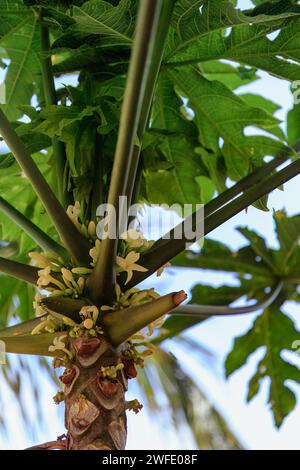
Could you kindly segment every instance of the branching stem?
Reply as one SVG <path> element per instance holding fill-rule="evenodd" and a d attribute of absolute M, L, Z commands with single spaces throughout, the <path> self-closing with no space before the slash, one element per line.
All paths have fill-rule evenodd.
<path fill-rule="evenodd" d="M 51 56 L 49 55 L 50 47 L 49 32 L 47 27 L 43 23 L 43 9 L 41 8 L 39 13 L 41 46 L 41 62 L 43 86 L 46 104 L 49 105 L 57 105 L 57 98 L 53 73 L 52 72 L 52 67 Z M 64 144 L 55 137 L 52 140 L 53 156 L 55 165 L 58 196 L 59 200 L 66 209 L 67 203 L 67 192 L 64 188 L 64 173 L 66 162 L 66 156 Z"/>
<path fill-rule="evenodd" d="M 119 205 L 121 196 L 125 196 L 127 187 L 134 145 L 137 134 L 137 130 L 146 89 L 146 82 L 153 52 L 154 38 L 156 34 L 159 14 L 162 4 L 162 0 L 144 0 L 140 5 L 131 57 L 127 79 L 121 115 L 117 142 L 107 203 L 116 210 L 116 220 L 118 220 L 121 209 Z M 115 281 L 115 267 L 113 261 L 117 253 L 118 235 L 115 239 L 108 237 L 102 242 L 101 253 L 89 282 L 89 295 L 97 304 L 111 302 L 111 298 Z"/>
<path fill-rule="evenodd" d="M 137 129 L 137 135 L 140 145 L 134 145 L 132 153 L 131 162 L 127 186 L 126 193 L 128 200 L 128 206 L 132 205 L 133 192 L 138 193 L 136 186 L 140 184 L 137 180 L 137 170 L 139 165 L 142 141 L 144 135 L 149 121 L 151 107 L 154 93 L 163 57 L 168 29 L 171 20 L 173 9 L 175 4 L 175 0 L 164 0 L 162 4 L 153 46 L 153 52 L 149 69 L 141 111 Z"/>
<path fill-rule="evenodd" d="M 51 252 L 63 258 L 64 259 L 68 259 L 68 253 L 61 245 L 56 242 L 44 232 L 36 225 L 28 219 L 8 202 L 0 196 L 0 210 L 6 215 L 14 222 L 38 244 L 43 250 Z"/>
<path fill-rule="evenodd" d="M 38 268 L 37 268 L 4 258 L 0 257 L 0 272 L 16 278 L 31 284 L 36 285 L 38 278 Z"/>

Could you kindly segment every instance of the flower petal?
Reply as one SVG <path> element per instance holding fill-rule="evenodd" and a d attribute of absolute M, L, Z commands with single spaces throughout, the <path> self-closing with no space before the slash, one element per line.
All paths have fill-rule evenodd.
<path fill-rule="evenodd" d="M 117 265 L 123 269 L 124 271 L 126 268 L 126 266 L 127 264 L 125 259 L 119 256 L 116 256 L 116 261 Z"/>
<path fill-rule="evenodd" d="M 126 261 L 128 264 L 135 263 L 140 258 L 140 254 L 136 252 L 132 251 L 126 256 Z"/>
<path fill-rule="evenodd" d="M 133 271 L 132 270 L 128 270 L 127 273 L 127 278 L 125 284 L 125 285 L 131 280 L 133 275 Z"/>
<path fill-rule="evenodd" d="M 131 265 L 131 269 L 135 271 L 144 272 L 148 271 L 148 269 L 140 265 L 134 263 L 134 264 Z"/>

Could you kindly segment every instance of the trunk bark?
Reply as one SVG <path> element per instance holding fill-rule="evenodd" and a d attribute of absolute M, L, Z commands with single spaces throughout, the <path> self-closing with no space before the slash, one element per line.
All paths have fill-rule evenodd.
<path fill-rule="evenodd" d="M 126 360 L 123 356 L 124 346 L 117 349 L 113 348 L 105 339 L 95 338 L 86 336 L 71 340 L 69 346 L 75 356 L 75 361 L 70 368 L 66 369 L 61 379 L 64 385 L 65 403 L 65 425 L 67 429 L 67 450 L 121 450 L 125 449 L 127 434 L 125 393 L 127 389 Z"/>

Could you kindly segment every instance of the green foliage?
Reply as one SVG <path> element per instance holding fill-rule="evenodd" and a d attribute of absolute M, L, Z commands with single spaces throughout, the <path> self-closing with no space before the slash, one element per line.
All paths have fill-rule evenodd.
<path fill-rule="evenodd" d="M 292 2 L 283 0 L 274 5 L 266 3 L 264 9 L 254 9 L 245 15 L 237 11 L 229 1 L 207 0 L 198 2 L 184 0 L 178 2 L 177 9 L 174 20 L 174 29 L 170 34 L 170 41 L 166 59 L 169 66 L 180 65 L 193 62 L 197 63 L 212 59 L 226 59 L 256 67 L 288 80 L 297 80 L 299 65 L 287 62 L 287 58 L 299 62 L 297 43 L 299 30 L 297 26 L 299 13 L 299 7 Z M 280 34 L 272 41 L 267 35 L 279 30 Z M 227 28 L 227 34 L 223 33 Z"/>
<path fill-rule="evenodd" d="M 294 342 L 299 336 L 300 332 L 296 330 L 294 322 L 280 310 L 279 306 L 273 305 L 267 309 L 256 319 L 251 328 L 245 335 L 236 338 L 233 350 L 228 356 L 226 362 L 226 375 L 228 376 L 244 365 L 247 361 L 249 356 L 261 347 L 265 347 L 265 353 L 263 357 L 257 365 L 257 369 L 249 383 L 247 398 L 248 402 L 257 395 L 261 386 L 263 380 L 268 377 L 271 378 L 268 402 L 273 413 L 276 426 L 280 427 L 285 417 L 295 408 L 296 402 L 296 398 L 294 392 L 286 385 L 286 381 L 293 381 L 300 384 L 300 372 L 299 368 L 286 360 L 282 356 L 282 352 L 287 351 L 293 351 L 292 346 Z"/>
<path fill-rule="evenodd" d="M 298 367 L 290 362 L 282 353 L 287 351 L 296 352 L 293 344 L 299 337 L 300 333 L 293 322 L 285 313 L 284 306 L 286 300 L 297 300 L 298 296 L 297 291 L 300 275 L 299 265 L 300 249 L 299 243 L 300 235 L 300 215 L 288 218 L 283 211 L 279 211 L 274 214 L 274 219 L 279 246 L 278 250 L 269 248 L 262 237 L 246 228 L 238 229 L 250 243 L 236 252 L 232 252 L 226 245 L 212 240 L 206 240 L 203 248 L 199 254 L 188 252 L 178 256 L 175 261 L 175 265 L 235 273 L 240 285 L 234 287 L 227 285 L 216 287 L 206 286 L 201 284 L 193 286 L 191 303 L 209 305 L 227 305 L 244 297 L 259 301 L 264 298 L 266 291 L 274 287 L 279 280 L 283 280 L 283 287 L 282 292 L 275 302 L 257 317 L 249 331 L 235 340 L 233 348 L 226 360 L 226 376 L 230 375 L 246 364 L 249 357 L 258 349 L 264 347 L 265 351 L 264 355 L 257 365 L 257 369 L 249 384 L 247 399 L 249 401 L 258 394 L 264 378 L 268 377 L 270 381 L 270 388 L 268 402 L 273 413 L 276 426 L 280 426 L 285 418 L 294 408 L 296 404 L 296 398 L 294 393 L 285 382 L 289 380 L 299 383 L 300 379 L 300 372 Z M 163 326 L 161 340 L 174 336 L 179 332 L 196 324 L 204 319 L 191 318 L 170 317 Z"/>
<path fill-rule="evenodd" d="M 299 140 L 299 103 L 289 112 L 286 135 L 275 115 L 279 106 L 262 96 L 242 92 L 239 88 L 258 80 L 261 70 L 284 80 L 298 80 L 300 67 L 300 7 L 298 2 L 290 0 L 268 1 L 256 0 L 252 9 L 241 11 L 236 8 L 236 2 L 227 0 L 177 0 L 167 37 L 167 43 L 154 96 L 148 129 L 140 142 L 142 154 L 139 176 L 135 183 L 136 198 L 146 203 L 193 204 L 206 203 L 226 189 L 230 179 L 236 182 L 264 164 L 265 158 L 281 155 L 297 157 L 291 147 Z M 51 139 L 59 139 L 65 153 L 62 190 L 69 196 L 68 202 L 81 201 L 82 221 L 94 219 L 96 205 L 107 200 L 125 85 L 136 20 L 138 2 L 134 0 L 24 0 L 0 1 L 0 65 L 5 71 L 6 102 L 1 107 L 54 192 L 58 187 Z M 234 253 L 225 245 L 207 239 L 200 254 L 187 252 L 176 257 L 176 265 L 236 273 L 238 285 L 215 288 L 201 284 L 193 287 L 192 302 L 210 305 L 226 305 L 244 298 L 262 300 L 267 291 L 283 280 L 283 291 L 274 304 L 260 314 L 247 334 L 237 339 L 226 363 L 227 376 L 244 365 L 251 353 L 265 346 L 265 354 L 249 384 L 248 400 L 256 395 L 264 378 L 270 378 L 269 401 L 278 427 L 295 405 L 295 396 L 285 383 L 289 379 L 299 382 L 299 370 L 281 355 L 283 351 L 289 350 L 298 333 L 284 310 L 285 300 L 300 300 L 296 289 L 300 279 L 299 216 L 288 219 L 284 213 L 276 213 L 275 220 L 280 249 L 270 249 L 262 237 L 246 228 L 239 230 L 250 243 Z M 53 225 L 10 152 L 2 145 L 0 159 L 1 196 L 58 242 Z M 185 377 L 180 381 L 177 375 L 184 375 L 173 357 L 161 351 L 156 364 L 160 381 L 171 402 L 175 422 L 182 409 L 188 423 L 196 429 L 197 442 L 202 443 L 204 438 L 197 427 L 194 409 L 188 409 L 184 399 L 186 388 L 194 393 L 196 385 Z M 14 314 L 24 321 L 32 316 L 33 289 L 1 274 L 0 291 L 0 326 L 4 327 Z M 0 212 L 0 239 L 10 243 L 0 256 L 12 256 L 17 261 L 28 262 L 27 253 L 37 248 L 35 243 Z M 62 84 L 57 87 L 58 102 L 46 107 L 42 79 L 41 60 L 51 56 L 53 72 Z M 155 343 L 174 336 L 204 319 L 169 317 Z M 43 24 L 50 32 L 50 51 L 41 49 L 41 7 Z M 254 204 L 262 210 L 268 210 L 267 196 Z M 63 85 L 69 73 L 79 82 L 73 86 Z M 175 384 L 174 389 L 162 378 L 163 374 Z M 226 429 L 222 437 L 231 440 L 230 433 Z M 211 446 L 212 433 L 205 436 Z M 162 360 L 168 365 L 161 369 Z"/>
<path fill-rule="evenodd" d="M 289 144 L 293 145 L 299 138 L 300 134 L 299 122 L 300 118 L 300 82 L 296 81 L 291 88 L 294 95 L 294 105 L 292 109 L 288 112 L 287 121 L 287 130 L 288 140 Z"/>
<path fill-rule="evenodd" d="M 12 316 L 17 316 L 22 321 L 26 321 L 32 314 L 32 299 L 34 291 L 34 287 L 28 285 L 22 282 L 7 276 L 1 275 L 0 301 L 1 303 L 0 328 L 4 328 Z"/>
<path fill-rule="evenodd" d="M 201 194 L 201 182 L 198 178 L 207 174 L 205 167 L 199 165 L 199 158 L 194 150 L 197 145 L 197 128 L 188 122 L 180 111 L 182 102 L 176 94 L 172 82 L 166 77 L 162 77 L 158 85 L 153 106 L 152 123 L 153 133 L 148 140 L 152 143 L 145 148 L 145 163 L 149 165 L 145 173 L 147 195 L 150 201 L 154 203 L 180 204 L 205 202 L 205 198 Z M 212 183 L 209 179 L 203 183 L 208 190 Z M 165 187 L 171 188 L 166 197 Z"/>
<path fill-rule="evenodd" d="M 131 37 L 133 30 L 133 24 L 132 12 L 130 9 L 130 0 L 121 0 L 117 6 L 113 6 L 106 1 L 96 0 L 90 0 L 82 5 L 82 7 L 74 6 L 72 17 L 75 23 L 68 29 L 66 34 L 75 34 L 80 33 L 87 36 L 93 34 L 101 37 L 101 47 L 119 46 L 130 45 L 132 41 Z"/>
<path fill-rule="evenodd" d="M 284 72 L 284 78 L 294 78 L 292 71 L 298 72 L 298 66 L 285 60 L 282 42 L 291 29 L 298 27 L 300 10 L 291 2 L 284 2 L 242 13 L 227 1 L 199 1 L 179 0 L 176 4 L 169 35 L 163 70 L 155 95 L 151 131 L 144 140 L 144 176 L 141 190 L 144 199 L 154 203 L 193 203 L 206 202 L 211 199 L 215 191 L 223 191 L 226 175 L 235 181 L 262 164 L 264 157 L 277 155 L 279 151 L 291 152 L 285 145 L 285 137 L 273 115 L 277 108 L 270 102 L 259 96 L 237 95 L 234 89 L 257 79 L 256 68 L 276 73 Z M 107 2 L 98 0 L 72 2 L 62 1 L 24 3 L 20 0 L 12 5 L 4 1 L 0 6 L 5 20 L 1 23 L 2 35 L 0 42 L 10 60 L 6 77 L 7 102 L 3 106 L 13 120 L 26 113 L 33 93 L 37 94 L 39 103 L 43 108 L 40 113 L 30 115 L 31 123 L 19 126 L 18 132 L 33 153 L 47 147 L 47 137 L 55 136 L 65 144 L 67 156 L 64 189 L 73 192 L 75 198 L 83 200 L 89 209 L 92 198 L 91 176 L 95 173 L 95 142 L 101 140 L 99 151 L 103 157 L 102 174 L 103 197 L 108 190 L 105 186 L 106 176 L 111 167 L 111 157 L 115 143 L 120 103 L 124 90 L 124 73 L 126 72 L 136 15 L 136 1 Z M 54 69 L 57 73 L 68 72 L 79 73 L 80 87 L 65 87 L 57 92 L 62 101 L 58 109 L 44 108 L 43 95 L 41 90 L 38 9 L 42 4 L 44 20 L 51 30 Z M 245 136 L 245 131 L 251 125 L 268 132 L 269 136 Z M 268 39 L 267 33 L 281 30 L 275 41 Z M 215 59 L 231 59 L 238 65 L 224 63 Z M 182 96 L 187 98 L 188 109 L 182 102 Z M 232 28 L 229 34 L 225 34 L 226 28 Z M 228 54 L 233 49 L 235 56 Z"/>
<path fill-rule="evenodd" d="M 195 112 L 195 121 L 198 126 L 200 133 L 201 142 L 206 149 L 210 149 L 216 152 L 219 148 L 219 138 L 223 137 L 224 143 L 222 150 L 229 177 L 233 180 L 237 180 L 248 174 L 250 163 L 254 166 L 260 166 L 264 155 L 277 155 L 280 151 L 284 150 L 284 146 L 270 138 L 253 136 L 246 137 L 243 130 L 248 126 L 253 125 L 270 131 L 277 124 L 272 115 L 257 107 L 249 106 L 222 84 L 216 81 L 209 81 L 203 78 L 199 70 L 195 67 L 190 66 L 169 71 L 168 74 L 184 96 L 190 99 L 191 105 Z"/>
<path fill-rule="evenodd" d="M 241 449 L 241 445 L 233 434 L 221 415 L 219 413 L 217 409 L 213 407 L 209 400 L 200 389 L 198 384 L 181 366 L 179 362 L 173 354 L 169 353 L 162 348 L 158 348 L 152 360 L 147 361 L 145 368 L 139 375 L 139 384 L 149 409 L 165 426 L 170 415 L 173 422 L 176 428 L 179 432 L 182 425 L 183 418 L 191 431 L 197 447 L 202 450 L 211 450 L 215 449 L 224 450 L 236 450 Z M 198 347 L 196 353 L 206 361 L 205 352 Z M 187 347 L 191 346 L 188 341 L 183 340 L 179 344 Z M 160 394 L 156 393 L 158 389 L 162 392 Z M 167 407 L 165 402 L 167 399 Z"/>
<path fill-rule="evenodd" d="M 6 50 L 7 57 L 10 61 L 7 72 L 5 81 L 6 87 L 6 97 L 5 104 L 1 106 L 11 120 L 21 117 L 21 113 L 18 106 L 29 102 L 36 88 L 33 82 L 39 83 L 40 77 L 39 42 L 38 21 L 34 12 L 23 6 L 21 1 L 15 1 L 10 7 L 10 2 L 1 2 L 0 7 L 1 14 L 0 35 L 0 46 Z"/>

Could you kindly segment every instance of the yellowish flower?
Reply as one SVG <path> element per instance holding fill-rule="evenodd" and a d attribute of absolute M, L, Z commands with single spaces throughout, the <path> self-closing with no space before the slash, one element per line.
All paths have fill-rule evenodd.
<path fill-rule="evenodd" d="M 77 268 L 72 268 L 72 273 L 77 274 L 84 275 L 89 274 L 93 271 L 92 270 L 91 268 L 79 267 L 75 267 Z"/>
<path fill-rule="evenodd" d="M 117 267 L 118 272 L 124 272 L 124 270 L 127 274 L 127 278 L 125 284 L 125 285 L 131 280 L 133 275 L 133 271 L 146 272 L 148 269 L 136 263 L 139 259 L 140 258 L 140 254 L 133 251 L 132 251 L 125 257 L 127 258 L 123 258 L 119 256 L 116 257 L 116 261 L 118 268 Z"/>
<path fill-rule="evenodd" d="M 67 214 L 75 226 L 80 230 L 81 230 L 81 225 L 78 220 L 80 215 L 80 202 L 76 201 L 74 206 L 70 205 L 68 207 L 66 213 L 67 211 Z"/>
<path fill-rule="evenodd" d="M 130 340 L 143 341 L 145 340 L 145 336 L 141 334 L 136 334 L 132 336 L 131 336 Z"/>
<path fill-rule="evenodd" d="M 130 302 L 131 305 L 138 304 L 142 301 L 148 298 L 149 296 L 148 290 L 143 290 L 136 293 L 131 297 Z"/>
<path fill-rule="evenodd" d="M 43 298 L 45 298 L 45 295 L 39 294 L 41 293 L 36 293 L 35 298 L 34 296 L 33 306 L 37 316 L 40 316 L 44 314 L 45 313 L 45 309 L 42 307 L 40 303 Z"/>
<path fill-rule="evenodd" d="M 117 376 L 118 371 L 123 369 L 125 365 L 120 363 L 115 366 L 102 366 L 101 368 L 101 372 L 104 377 L 108 377 L 112 379 L 115 379 Z"/>
<path fill-rule="evenodd" d="M 31 331 L 31 335 L 36 335 L 41 333 L 45 328 L 47 322 L 45 317 L 44 317 L 40 319 L 40 323 Z"/>
<path fill-rule="evenodd" d="M 94 221 L 90 221 L 88 225 L 88 230 L 87 228 L 88 234 L 92 239 L 96 234 L 96 225 Z"/>
<path fill-rule="evenodd" d="M 100 308 L 101 311 L 111 311 L 116 310 L 112 307 L 107 305 L 102 305 Z"/>
<path fill-rule="evenodd" d="M 85 306 L 83 307 L 82 307 L 79 313 L 80 316 L 82 320 L 91 319 L 92 319 L 93 324 L 95 324 L 98 318 L 99 312 L 98 308 L 95 306 Z"/>
<path fill-rule="evenodd" d="M 72 356 L 71 352 L 67 349 L 65 344 L 63 340 L 66 338 L 66 335 L 62 335 L 60 336 L 56 336 L 53 341 L 53 345 L 50 345 L 48 349 L 50 351 L 48 352 L 62 351 L 66 354 L 71 358 L 72 358 Z"/>
<path fill-rule="evenodd" d="M 142 249 L 143 252 L 144 251 L 148 249 L 152 246 L 154 242 L 150 240 L 145 239 L 142 232 L 137 230 L 131 229 L 128 230 L 121 235 L 121 237 L 127 244 L 130 249 L 135 249 L 133 248 Z"/>
<path fill-rule="evenodd" d="M 51 263 L 50 262 L 42 253 L 32 252 L 28 254 L 30 255 L 29 256 L 35 263 L 39 268 L 45 268 L 50 267 Z"/>
<path fill-rule="evenodd" d="M 87 318 L 83 323 L 84 327 L 87 329 L 92 329 L 94 325 L 93 320 L 89 318 Z"/>
<path fill-rule="evenodd" d="M 61 318 L 62 322 L 66 325 L 72 327 L 72 328 L 77 326 L 77 323 L 70 318 L 66 316 L 62 315 Z"/>
<path fill-rule="evenodd" d="M 61 271 L 63 278 L 64 281 L 67 286 L 71 288 L 74 287 L 74 283 L 75 283 L 72 272 L 69 270 L 65 268 L 62 268 Z"/>
<path fill-rule="evenodd" d="M 51 270 L 50 266 L 38 271 L 38 275 L 39 277 L 37 283 L 38 287 L 45 287 L 49 285 L 49 284 L 53 284 L 57 286 L 60 290 L 64 290 L 65 288 L 64 284 L 63 284 L 52 276 L 51 275 Z"/>
<path fill-rule="evenodd" d="M 129 229 L 129 230 L 124 232 L 121 236 L 121 240 L 122 238 L 127 244 L 130 248 L 138 248 L 142 247 L 145 241 L 142 232 L 133 229 Z"/>
<path fill-rule="evenodd" d="M 50 315 L 46 317 L 44 316 L 40 318 L 40 322 L 31 332 L 32 335 L 36 335 L 45 332 L 53 333 L 59 329 L 60 325 L 60 324 L 54 316 Z"/>
<path fill-rule="evenodd" d="M 152 240 L 146 240 L 145 238 L 144 243 L 142 249 L 143 247 L 143 251 L 149 250 L 153 245 L 156 242 Z"/>
<path fill-rule="evenodd" d="M 115 287 L 116 300 L 118 303 L 120 299 L 122 294 L 121 288 L 119 284 L 117 283 L 116 282 Z"/>
<path fill-rule="evenodd" d="M 160 318 L 153 322 L 148 325 L 148 331 L 147 336 L 149 336 L 149 337 L 153 335 L 155 329 L 160 328 L 163 324 L 165 320 L 165 316 L 160 317 Z"/>
<path fill-rule="evenodd" d="M 83 294 L 82 293 L 84 289 L 85 283 L 85 279 L 82 277 L 80 277 L 77 281 L 78 290 L 79 294 Z"/>
<path fill-rule="evenodd" d="M 135 287 L 128 290 L 121 294 L 119 301 L 122 305 L 127 305 L 131 304 L 131 301 L 135 294 L 136 294 L 142 291 L 138 288 Z"/>
<path fill-rule="evenodd" d="M 95 265 L 100 254 L 101 246 L 101 242 L 98 238 L 95 243 L 95 245 L 89 252 L 90 255 L 92 259 L 93 260 L 91 264 L 94 266 Z"/>

